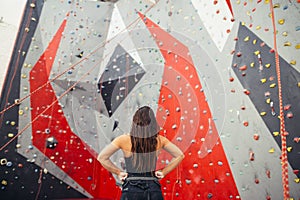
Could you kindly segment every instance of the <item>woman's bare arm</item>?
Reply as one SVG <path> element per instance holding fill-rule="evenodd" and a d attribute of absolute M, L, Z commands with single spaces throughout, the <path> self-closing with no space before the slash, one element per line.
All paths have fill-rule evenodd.
<path fill-rule="evenodd" d="M 110 156 L 113 154 L 118 150 L 119 150 L 119 147 L 111 143 L 103 149 L 99 154 L 97 158 L 97 160 L 101 163 L 104 168 L 108 170 L 108 171 L 117 175 L 119 175 L 122 170 L 116 166 L 112 161 L 111 163 Z"/>
<path fill-rule="evenodd" d="M 164 149 L 173 156 L 173 158 L 169 164 L 164 168 L 156 173 L 156 176 L 159 178 L 163 178 L 165 176 L 178 166 L 180 162 L 184 159 L 184 155 L 182 151 L 174 144 L 171 141 L 170 143 L 167 139 L 168 143 L 163 146 L 163 150 Z"/>

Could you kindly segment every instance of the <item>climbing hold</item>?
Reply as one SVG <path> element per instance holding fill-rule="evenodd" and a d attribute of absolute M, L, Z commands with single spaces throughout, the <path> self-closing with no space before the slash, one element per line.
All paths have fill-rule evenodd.
<path fill-rule="evenodd" d="M 260 51 L 255 51 L 254 53 L 256 56 L 260 54 Z"/>
<path fill-rule="evenodd" d="M 253 136 L 254 140 L 259 140 L 259 136 L 260 137 L 258 134 L 254 134 Z"/>
<path fill-rule="evenodd" d="M 2 185 L 6 186 L 8 183 L 7 181 L 3 179 L 1 182 Z"/>
<path fill-rule="evenodd" d="M 49 137 L 48 139 L 47 137 L 46 143 L 46 147 L 50 149 L 54 149 L 57 145 L 58 144 L 57 140 L 53 137 Z"/>
<path fill-rule="evenodd" d="M 84 51 L 82 51 L 77 55 L 76 56 L 76 57 L 80 58 L 84 57 L 83 56 Z"/>
<path fill-rule="evenodd" d="M 292 107 L 290 106 L 292 105 L 288 104 L 284 106 L 284 109 L 285 111 L 290 109 Z"/>
<path fill-rule="evenodd" d="M 250 155 L 249 159 L 250 161 L 254 161 L 255 158 L 254 153 L 253 151 L 250 151 Z"/>
<path fill-rule="evenodd" d="M 239 68 L 241 71 L 244 71 L 248 68 L 246 67 L 248 66 L 244 65 Z"/>
<path fill-rule="evenodd" d="M 287 41 L 287 42 L 284 43 L 284 46 L 291 46 L 291 43 Z"/>
<path fill-rule="evenodd" d="M 266 112 L 261 112 L 260 114 L 261 116 L 265 116 L 266 114 Z"/>
<path fill-rule="evenodd" d="M 291 60 L 290 63 L 292 65 L 296 65 L 296 60 Z"/>
<path fill-rule="evenodd" d="M 275 151 L 274 147 L 273 149 L 272 147 L 269 151 L 269 153 L 274 153 Z"/>
<path fill-rule="evenodd" d="M 261 79 L 261 83 L 265 83 L 267 80 L 268 79 L 265 78 Z"/>
<path fill-rule="evenodd" d="M 293 118 L 293 113 L 292 112 L 288 112 L 286 116 L 288 118 Z"/>
<path fill-rule="evenodd" d="M 46 128 L 45 131 L 46 134 L 48 134 L 52 131 L 48 128 Z"/>
<path fill-rule="evenodd" d="M 287 151 L 290 152 L 291 152 L 293 148 L 291 147 L 287 147 Z"/>
<path fill-rule="evenodd" d="M 250 37 L 248 36 L 244 38 L 245 43 L 246 42 L 249 41 Z"/>
<path fill-rule="evenodd" d="M 288 34 L 287 30 L 286 32 L 285 30 L 282 34 L 283 36 L 287 36 Z"/>
<path fill-rule="evenodd" d="M 6 165 L 8 161 L 7 160 L 6 158 L 2 158 L 0 161 L 1 166 L 2 165 Z"/>
<path fill-rule="evenodd" d="M 250 95 L 250 91 L 246 89 L 244 89 L 244 93 L 247 95 Z"/>
<path fill-rule="evenodd" d="M 268 63 L 269 64 L 265 64 L 265 67 L 268 68 L 272 65 Z"/>
<path fill-rule="evenodd" d="M 283 136 L 288 136 L 290 134 L 286 131 L 284 131 L 283 134 Z"/>
<path fill-rule="evenodd" d="M 8 137 L 11 138 L 15 135 L 12 133 L 8 133 Z"/>
<path fill-rule="evenodd" d="M 271 178 L 271 173 L 269 169 L 266 169 L 266 174 L 268 178 Z"/>
<path fill-rule="evenodd" d="M 295 178 L 294 180 L 297 184 L 298 182 L 299 184 L 300 180 L 299 178 Z"/>
<path fill-rule="evenodd" d="M 208 199 L 211 199 L 213 196 L 210 192 L 207 196 Z"/>
<path fill-rule="evenodd" d="M 270 85 L 270 88 L 275 88 L 276 87 L 276 83 L 274 83 Z"/>
<path fill-rule="evenodd" d="M 296 44 L 295 48 L 298 49 L 300 49 L 300 43 L 298 44 Z"/>
<path fill-rule="evenodd" d="M 293 140 L 294 142 L 299 143 L 300 139 L 300 137 L 295 137 Z"/>
<path fill-rule="evenodd" d="M 281 26 L 282 25 L 285 23 L 285 19 L 279 19 L 278 22 Z"/>

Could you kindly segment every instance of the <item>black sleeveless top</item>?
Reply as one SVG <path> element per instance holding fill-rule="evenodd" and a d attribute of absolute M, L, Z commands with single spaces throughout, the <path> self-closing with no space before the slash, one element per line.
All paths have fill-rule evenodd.
<path fill-rule="evenodd" d="M 124 157 L 125 161 L 126 172 L 128 173 L 128 176 L 146 177 L 151 177 L 155 176 L 154 171 L 155 173 L 157 157 L 156 156 L 156 152 L 152 152 L 151 154 L 154 154 L 150 157 L 155 156 L 154 160 L 153 158 L 153 164 L 151 161 L 150 165 L 147 165 L 146 168 L 142 172 L 137 170 L 134 166 L 133 161 L 133 155 L 132 155 L 129 157 Z"/>

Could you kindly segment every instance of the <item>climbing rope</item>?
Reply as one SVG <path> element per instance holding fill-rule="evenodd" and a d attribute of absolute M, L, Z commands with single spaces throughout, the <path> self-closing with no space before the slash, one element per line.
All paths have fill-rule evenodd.
<path fill-rule="evenodd" d="M 280 120 L 280 124 L 281 144 L 281 154 L 282 170 L 282 174 L 283 194 L 284 200 L 288 200 L 289 198 L 289 190 L 288 171 L 288 167 L 287 150 L 286 139 L 287 133 L 285 130 L 284 114 L 283 109 L 282 97 L 281 78 L 280 69 L 279 58 L 278 49 L 277 51 L 276 32 L 277 32 L 275 24 L 275 18 L 272 0 L 270 0 L 270 7 L 273 30 L 274 49 L 276 65 L 276 69 L 278 85 L 278 93 L 279 103 L 280 115 L 279 113 Z"/>

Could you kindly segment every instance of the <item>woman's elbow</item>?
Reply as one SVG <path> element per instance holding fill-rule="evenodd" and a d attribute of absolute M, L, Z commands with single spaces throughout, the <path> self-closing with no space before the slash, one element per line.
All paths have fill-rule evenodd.
<path fill-rule="evenodd" d="M 185 155 L 183 154 L 181 154 L 181 158 L 184 159 L 185 157 Z"/>
<path fill-rule="evenodd" d="M 98 161 L 102 164 L 105 160 L 105 156 L 104 155 L 100 153 L 97 158 Z"/>
<path fill-rule="evenodd" d="M 183 153 L 181 154 L 177 157 L 181 160 L 183 160 L 185 156 Z"/>

